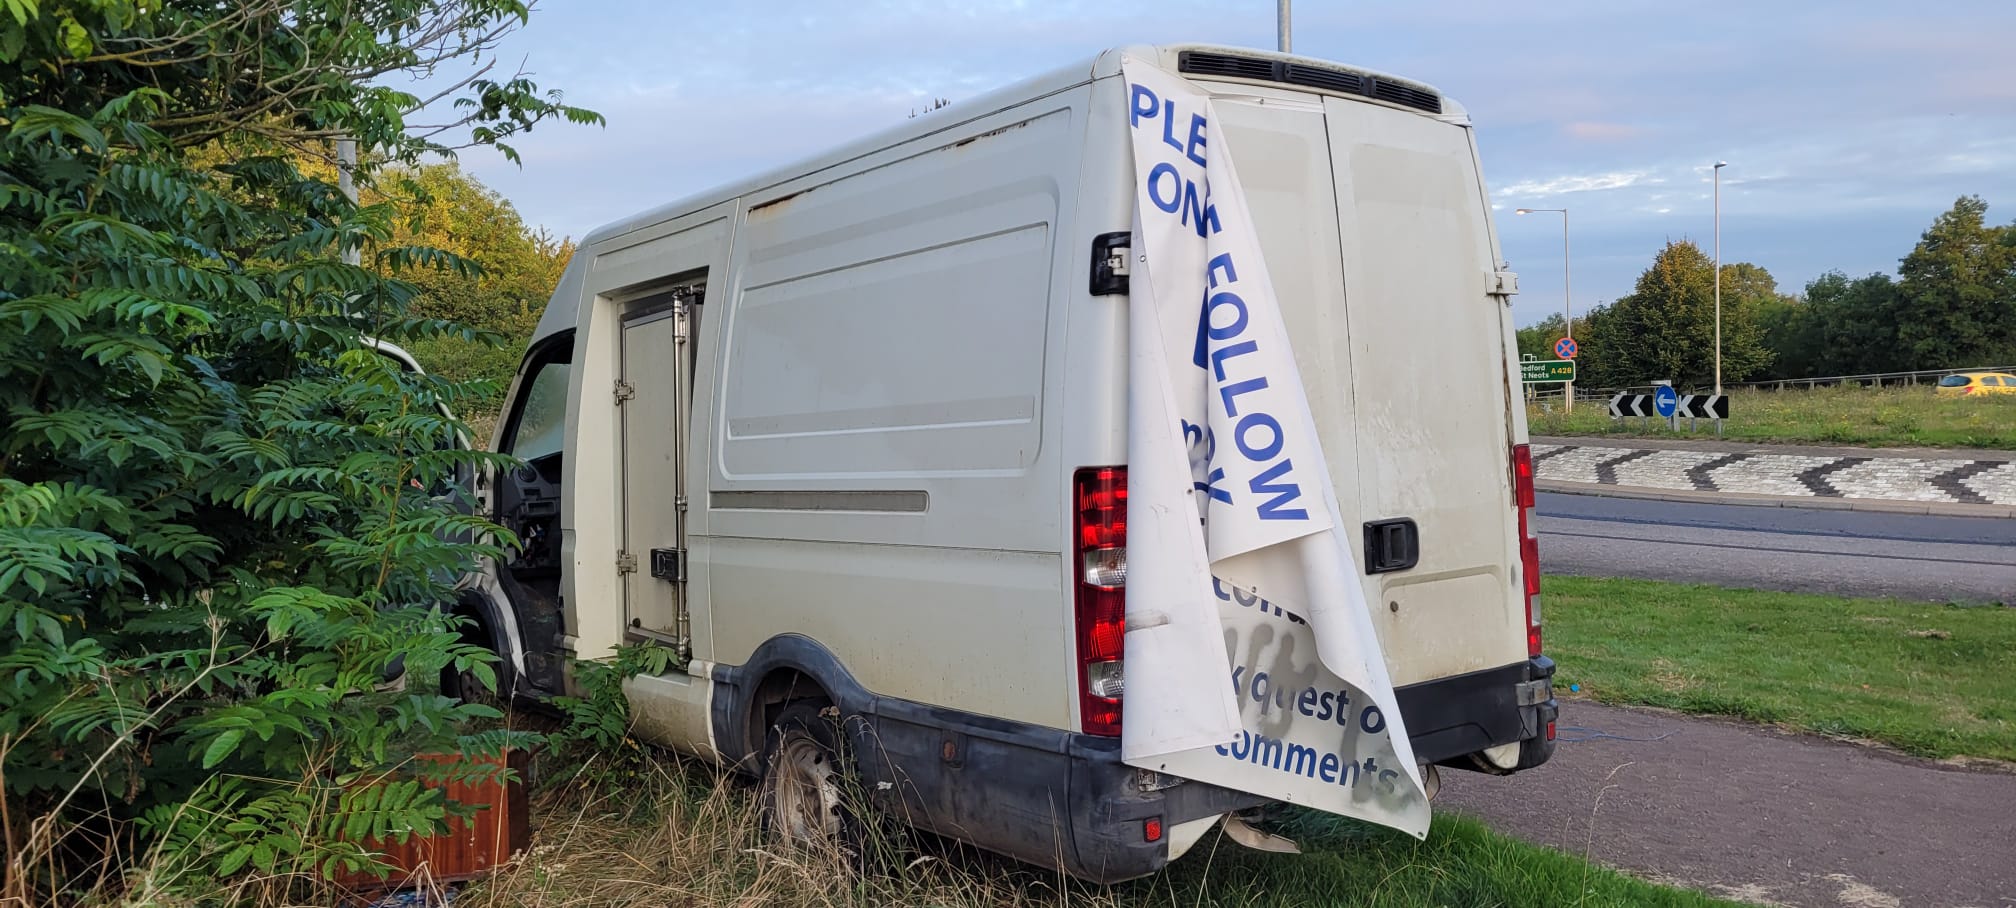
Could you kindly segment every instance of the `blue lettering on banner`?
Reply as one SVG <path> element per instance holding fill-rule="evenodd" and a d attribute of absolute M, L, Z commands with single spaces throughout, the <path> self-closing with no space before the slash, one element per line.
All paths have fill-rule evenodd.
<path fill-rule="evenodd" d="M 1341 757 L 1338 753 L 1243 730 L 1232 743 L 1214 747 L 1215 754 L 1228 759 L 1348 788 L 1355 788 L 1368 781 L 1382 794 L 1391 795 L 1397 792 L 1398 771 L 1381 767 L 1375 757 L 1366 757 L 1362 762 Z"/>
<path fill-rule="evenodd" d="M 1344 756 L 1241 729 L 1237 741 L 1213 749 L 1222 757 L 1293 775 L 1351 788 L 1368 781 L 1390 796 L 1400 772 L 1381 768 L 1375 756 L 1360 763 Z M 1272 707 L 1326 723 L 1334 720 L 1340 728 L 1351 728 L 1353 722 L 1369 735 L 1385 730 L 1385 716 L 1369 703 L 1363 710 L 1352 710 L 1350 688 L 1288 690 L 1275 685 L 1266 672 L 1248 672 L 1247 666 L 1232 666 L 1232 695 L 1252 697 L 1264 715 Z"/>
<path fill-rule="evenodd" d="M 1172 132 L 1174 125 L 1176 101 L 1168 100 L 1164 102 L 1162 133 L 1162 142 L 1180 153 L 1184 150 L 1183 142 L 1178 141 Z"/>
<path fill-rule="evenodd" d="M 1165 162 L 1151 169 L 1146 182 L 1146 190 L 1155 206 L 1166 213 L 1179 214 L 1180 223 L 1192 227 L 1199 238 L 1218 233 L 1222 228 L 1215 206 L 1211 202 L 1208 182 L 1202 187 L 1180 175 L 1173 165 Z M 1180 138 L 1176 121 L 1176 101 L 1159 99 L 1146 85 L 1130 85 L 1130 128 L 1140 129 L 1143 119 L 1161 120 L 1161 142 L 1201 167 L 1205 165 L 1207 119 L 1200 115 L 1192 114 L 1186 137 Z"/>
<path fill-rule="evenodd" d="M 1232 500 L 1231 494 L 1216 485 L 1226 477 L 1223 468 L 1212 468 L 1208 465 L 1215 457 L 1215 438 L 1208 428 L 1190 423 L 1186 420 L 1179 420 L 1188 446 L 1192 448 L 1203 447 L 1201 462 L 1205 467 L 1206 479 L 1193 481 L 1193 490 L 1204 492 L 1209 498 L 1231 504 Z M 1193 471 L 1199 461 L 1193 457 Z"/>
<path fill-rule="evenodd" d="M 1207 292 L 1201 308 L 1193 360 L 1198 369 L 1208 369 L 1215 381 L 1224 417 L 1234 421 L 1235 449 L 1256 470 L 1246 478 L 1246 490 L 1256 496 L 1255 514 L 1259 520 L 1309 521 L 1308 508 L 1295 506 L 1304 496 L 1287 453 L 1289 439 L 1279 416 L 1249 405 L 1242 414 L 1240 396 L 1276 387 L 1262 365 L 1269 357 L 1240 358 L 1262 352 L 1259 340 L 1247 336 L 1251 321 L 1246 301 L 1238 292 L 1239 270 L 1230 252 L 1213 256 L 1207 265 Z M 1203 238 L 1222 231 L 1207 179 L 1202 187 L 1182 174 L 1172 159 L 1151 166 L 1140 189 L 1156 210 L 1173 215 Z M 1141 130 L 1146 121 L 1160 121 L 1157 137 L 1162 144 L 1197 166 L 1208 166 L 1208 118 L 1194 113 L 1180 125 L 1177 100 L 1160 98 L 1149 86 L 1131 84 L 1129 102 L 1130 129 Z M 1233 494 L 1224 486 L 1225 470 L 1212 464 L 1216 446 L 1212 444 L 1201 465 L 1193 458 L 1193 490 L 1204 492 L 1210 500 L 1233 505 Z M 1197 440 L 1187 422 L 1183 428 L 1194 449 Z M 1234 376 L 1241 366 L 1263 373 Z"/>
<path fill-rule="evenodd" d="M 1187 147 L 1184 152 L 1189 159 L 1199 166 L 1206 166 L 1207 162 L 1201 151 L 1206 146 L 1205 129 L 1208 121 L 1202 116 L 1193 114 L 1192 118 Z"/>
<path fill-rule="evenodd" d="M 1273 677 L 1264 671 L 1252 672 L 1245 666 L 1234 665 L 1231 677 L 1235 698 L 1250 697 L 1254 703 L 1260 704 L 1263 715 L 1271 711 L 1290 712 L 1321 722 L 1334 722 L 1339 728 L 1350 729 L 1355 722 L 1359 730 L 1368 734 L 1376 734 L 1386 729 L 1383 714 L 1376 704 L 1368 704 L 1354 711 L 1349 689 L 1345 687 L 1323 690 L 1313 686 L 1291 689 L 1273 683 Z"/>
<path fill-rule="evenodd" d="M 1284 504 L 1300 496 L 1299 486 L 1291 482 L 1287 483 L 1269 484 L 1274 480 L 1292 470 L 1292 460 L 1284 459 L 1272 467 L 1249 480 L 1249 489 L 1257 495 L 1275 494 L 1275 497 L 1260 504 L 1257 515 L 1264 520 L 1279 520 L 1283 519 L 1308 520 L 1307 510 L 1299 508 L 1283 508 Z"/>
<path fill-rule="evenodd" d="M 1159 100 L 1152 90 L 1140 84 L 1131 84 L 1130 127 L 1138 129 L 1142 116 L 1154 116 L 1159 109 L 1160 104 Z"/>
<path fill-rule="evenodd" d="M 1152 203 L 1158 208 L 1168 213 L 1176 213 L 1183 202 L 1183 195 L 1188 193 L 1192 184 L 1182 179 L 1173 165 L 1163 161 L 1151 169 L 1147 182 L 1147 191 Z M 1164 175 L 1173 181 L 1175 188 L 1171 188 L 1166 203 L 1158 189 L 1162 184 Z"/>
<path fill-rule="evenodd" d="M 1270 459 L 1280 452 L 1283 443 L 1282 428 L 1271 415 L 1255 412 L 1241 419 L 1234 431 L 1235 443 L 1241 454 L 1252 460 L 1261 461 Z M 1255 447 L 1249 440 L 1255 427 L 1265 427 L 1269 433 L 1267 443 Z"/>

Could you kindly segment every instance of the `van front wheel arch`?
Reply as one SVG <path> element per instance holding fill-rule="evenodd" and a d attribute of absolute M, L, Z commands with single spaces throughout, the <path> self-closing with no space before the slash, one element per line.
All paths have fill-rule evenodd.
<path fill-rule="evenodd" d="M 495 691 L 486 688 L 473 672 L 459 671 L 452 665 L 442 668 L 440 683 L 442 693 L 448 697 L 468 703 L 487 705 L 507 712 L 515 699 L 516 678 L 507 644 L 494 626 L 494 619 L 477 603 L 465 600 L 457 606 L 452 615 L 464 620 L 460 630 L 463 643 L 479 646 L 492 652 L 498 658 L 492 665 L 496 682 Z"/>

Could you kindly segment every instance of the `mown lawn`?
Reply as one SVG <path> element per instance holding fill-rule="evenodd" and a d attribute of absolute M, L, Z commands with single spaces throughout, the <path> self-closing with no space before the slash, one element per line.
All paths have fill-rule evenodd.
<path fill-rule="evenodd" d="M 1655 885 L 1594 865 L 1582 858 L 1499 835 L 1473 819 L 1446 814 L 1437 817 L 1426 842 L 1325 814 L 1304 811 L 1285 825 L 1306 851 L 1300 855 L 1260 854 L 1226 841 L 1207 840 L 1161 876 L 1117 889 L 1120 905 L 1387 906 L 1402 908 L 1453 906 L 1491 906 L 1545 908 L 1567 906 L 1711 906 L 1734 905 L 1696 892 Z"/>
<path fill-rule="evenodd" d="M 1640 704 L 1775 723 L 1806 731 L 1876 740 L 1917 755 L 1939 758 L 1963 755 L 2016 761 L 2016 608 L 1928 604 L 1743 590 L 1652 581 L 1549 576 L 1543 601 L 1548 652 L 1558 661 L 1557 690 L 1579 685 L 1579 695 L 1610 703 Z"/>
<path fill-rule="evenodd" d="M 1880 447 L 1943 447 L 2016 449 L 2016 394 L 1972 397 L 1941 396 L 1922 386 L 1894 388 L 1829 388 L 1777 391 L 1737 390 L 1730 394 L 1730 418 L 1724 425 L 1724 440 Z M 1611 420 L 1605 402 L 1579 401 L 1572 416 L 1560 412 L 1560 401 L 1528 406 L 1529 429 L 1533 435 L 1675 437 L 1660 419 L 1642 427 L 1640 419 Z M 1712 422 L 1701 421 L 1696 437 L 1714 438 Z M 1682 420 L 1679 435 L 1686 438 L 1686 422 Z"/>

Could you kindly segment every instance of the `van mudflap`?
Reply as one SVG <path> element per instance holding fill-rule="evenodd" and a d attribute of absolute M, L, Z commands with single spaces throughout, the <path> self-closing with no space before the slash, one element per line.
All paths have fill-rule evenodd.
<path fill-rule="evenodd" d="M 1432 680 L 1397 688 L 1395 693 L 1418 761 L 1481 771 L 1482 767 L 1469 756 L 1499 745 L 1520 744 L 1520 757 L 1516 766 L 1501 771 L 1510 772 L 1532 768 L 1549 760 L 1555 747 L 1551 730 L 1560 707 L 1551 687 L 1556 663 L 1544 655 L 1510 665 Z"/>

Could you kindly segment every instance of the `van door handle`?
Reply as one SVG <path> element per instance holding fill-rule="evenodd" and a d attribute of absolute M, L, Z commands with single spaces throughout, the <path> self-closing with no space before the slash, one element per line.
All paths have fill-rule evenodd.
<path fill-rule="evenodd" d="M 1369 575 L 1411 569 L 1418 563 L 1420 546 L 1418 527 L 1411 518 L 1394 518 L 1364 523 L 1365 570 Z"/>

